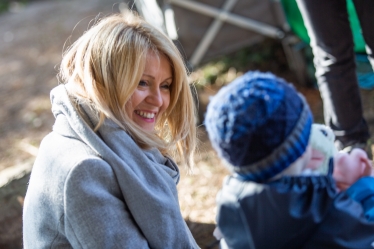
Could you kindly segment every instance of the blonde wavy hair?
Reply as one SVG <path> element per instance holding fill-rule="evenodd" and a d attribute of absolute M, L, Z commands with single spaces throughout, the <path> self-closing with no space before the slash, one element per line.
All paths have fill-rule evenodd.
<path fill-rule="evenodd" d="M 98 112 L 99 122 L 95 129 L 96 130 L 102 125 L 105 118 L 109 118 L 130 134 L 137 144 L 144 149 L 156 147 L 165 155 L 177 159 L 180 163 L 185 164 L 192 170 L 194 152 L 196 144 L 196 136 L 195 107 L 189 83 L 185 65 L 179 51 L 170 39 L 165 35 L 133 12 L 128 11 L 122 14 L 113 14 L 98 21 L 64 52 L 58 76 L 60 81 L 73 85 L 73 90 L 69 94 L 76 95 L 89 101 Z M 144 131 L 130 119 L 125 110 L 125 106 L 136 89 L 142 76 L 145 66 L 146 58 L 149 50 L 158 55 L 163 54 L 168 58 L 172 69 L 173 80 L 170 95 L 170 103 L 163 115 L 158 118 L 154 134 Z"/>

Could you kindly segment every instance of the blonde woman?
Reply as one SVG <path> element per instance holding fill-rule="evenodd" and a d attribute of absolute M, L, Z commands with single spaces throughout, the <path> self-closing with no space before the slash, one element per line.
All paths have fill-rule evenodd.
<path fill-rule="evenodd" d="M 78 39 L 64 54 L 60 69 L 61 84 L 51 91 L 52 111 L 56 120 L 51 133 L 44 138 L 33 168 L 25 200 L 23 222 L 24 248 L 198 248 L 180 212 L 176 186 L 179 180 L 179 170 L 172 158 L 191 167 L 195 145 L 195 111 L 184 64 L 178 50 L 166 36 L 134 14 L 128 13 L 121 15 L 117 14 L 103 18 Z"/>

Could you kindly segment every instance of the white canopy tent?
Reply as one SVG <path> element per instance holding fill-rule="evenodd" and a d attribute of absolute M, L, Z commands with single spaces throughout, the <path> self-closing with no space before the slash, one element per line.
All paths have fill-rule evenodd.
<path fill-rule="evenodd" d="M 184 56 L 188 66 L 192 69 L 201 64 L 219 56 L 227 54 L 262 41 L 264 38 L 268 37 L 281 40 L 290 68 L 294 70 L 301 84 L 305 84 L 307 78 L 305 61 L 302 54 L 293 46 L 300 40 L 291 33 L 283 11 L 281 3 L 277 0 L 136 0 L 127 2 L 129 6 L 135 5 L 136 9 L 144 18 L 167 34 L 170 38 L 174 40 Z"/>

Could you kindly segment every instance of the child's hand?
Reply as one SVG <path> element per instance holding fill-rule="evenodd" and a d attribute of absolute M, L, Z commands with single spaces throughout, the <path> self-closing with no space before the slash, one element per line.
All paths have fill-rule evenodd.
<path fill-rule="evenodd" d="M 364 176 L 368 176 L 373 175 L 373 171 L 371 163 L 367 156 L 365 151 L 357 148 L 352 150 L 350 154 L 342 152 L 337 153 L 334 158 L 334 165 L 333 176 L 336 182 L 337 186 L 340 190 L 345 190 L 351 186 L 355 182 L 360 178 Z"/>

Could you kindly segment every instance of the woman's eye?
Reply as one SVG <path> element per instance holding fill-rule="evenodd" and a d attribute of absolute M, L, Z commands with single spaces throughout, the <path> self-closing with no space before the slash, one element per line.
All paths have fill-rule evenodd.
<path fill-rule="evenodd" d="M 141 86 L 147 86 L 147 82 L 142 80 L 141 80 L 138 85 Z"/>
<path fill-rule="evenodd" d="M 169 90 L 170 88 L 170 84 L 164 84 L 166 85 L 162 85 L 161 88 Z"/>

